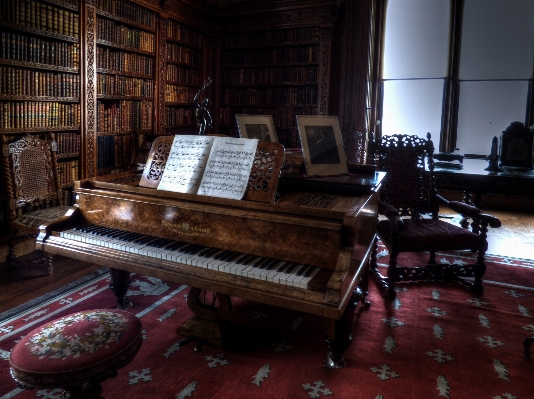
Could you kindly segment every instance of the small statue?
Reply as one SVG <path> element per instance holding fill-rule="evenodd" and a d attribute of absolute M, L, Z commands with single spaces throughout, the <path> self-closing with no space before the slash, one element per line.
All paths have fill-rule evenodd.
<path fill-rule="evenodd" d="M 489 164 L 487 168 L 484 169 L 487 171 L 499 171 L 501 170 L 499 166 L 498 165 L 498 139 L 496 136 L 492 139 L 492 143 L 490 155 L 487 158 Z"/>
<path fill-rule="evenodd" d="M 210 113 L 208 109 L 210 101 L 207 97 L 200 101 L 198 100 L 203 90 L 213 81 L 208 77 L 204 82 L 201 88 L 195 95 L 193 101 L 196 105 L 196 108 L 194 113 L 195 117 L 196 124 L 199 130 L 198 133 L 200 135 L 204 135 L 207 129 L 211 128 L 213 124 L 213 121 Z"/>

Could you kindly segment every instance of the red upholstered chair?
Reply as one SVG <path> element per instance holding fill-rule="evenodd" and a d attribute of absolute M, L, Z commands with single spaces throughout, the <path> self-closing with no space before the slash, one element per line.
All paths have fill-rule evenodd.
<path fill-rule="evenodd" d="M 59 188 L 56 161 L 56 153 L 57 145 L 51 132 L 48 140 L 43 140 L 36 136 L 28 135 L 12 143 L 7 142 L 5 135 L 2 135 L 2 146 L 3 168 L 7 190 L 10 224 L 10 231 L 9 252 L 6 259 L 8 264 L 19 263 L 44 269 L 47 274 L 52 274 L 52 254 L 43 254 L 35 260 L 26 261 L 15 256 L 15 247 L 17 243 L 38 234 L 40 226 L 63 217 L 71 208 L 63 205 L 63 191 Z"/>
<path fill-rule="evenodd" d="M 377 248 L 376 244 L 371 257 L 371 270 L 383 293 L 389 299 L 394 299 L 396 295 L 395 286 L 397 282 L 422 281 L 436 281 L 453 280 L 469 286 L 477 295 L 483 293 L 482 280 L 486 268 L 484 258 L 488 247 L 487 238 L 488 226 L 495 228 L 500 227 L 501 223 L 496 217 L 485 214 L 475 207 L 461 202 L 449 201 L 438 194 L 435 186 L 433 153 L 434 149 L 429 132 L 426 140 L 414 135 L 390 135 L 369 143 L 369 150 L 374 154 L 378 169 L 387 172 L 380 194 L 379 209 L 379 220 L 377 226 L 377 235 L 389 251 L 390 259 L 386 277 L 379 271 L 376 264 Z M 477 250 L 477 258 L 474 264 L 437 264 L 435 252 L 445 250 Z M 438 218 L 440 204 L 472 220 L 471 230 L 457 226 Z M 397 264 L 397 258 L 400 252 L 429 251 L 428 264 L 419 266 L 415 265 L 403 266 Z"/>
<path fill-rule="evenodd" d="M 50 322 L 29 332 L 13 349 L 10 355 L 10 371 L 13 378 L 24 389 L 42 388 L 49 389 L 62 387 L 65 391 L 62 397 L 73 399 L 98 399 L 102 391 L 101 382 L 116 375 L 117 370 L 125 366 L 134 358 L 142 343 L 142 329 L 140 321 L 135 315 L 123 310 L 100 309 L 73 313 Z"/>

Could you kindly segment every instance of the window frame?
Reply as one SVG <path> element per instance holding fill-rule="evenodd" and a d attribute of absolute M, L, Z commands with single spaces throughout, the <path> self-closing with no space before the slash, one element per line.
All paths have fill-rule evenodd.
<path fill-rule="evenodd" d="M 439 148 L 437 135 L 433 137 L 434 144 L 438 147 L 435 149 L 444 152 L 452 152 L 456 148 L 460 92 L 459 66 L 464 0 L 450 0 L 450 22 L 447 75 L 444 79 L 442 103 L 441 128 L 439 135 Z M 374 50 L 377 55 L 374 75 L 376 79 L 372 82 L 371 105 L 374 110 L 371 114 L 369 131 L 373 132 L 377 139 L 382 137 L 382 127 L 380 123 L 383 115 L 384 91 L 384 80 L 382 76 L 382 71 L 384 58 L 386 15 L 387 4 L 388 0 L 377 0 L 377 11 L 375 17 L 376 28 L 374 42 Z M 528 95 L 526 103 L 525 116 L 522 122 L 527 126 L 531 126 L 534 122 L 534 102 L 533 75 L 528 80 Z M 486 81 L 491 81 L 491 79 L 480 79 Z M 516 79 L 524 81 L 526 79 Z"/>

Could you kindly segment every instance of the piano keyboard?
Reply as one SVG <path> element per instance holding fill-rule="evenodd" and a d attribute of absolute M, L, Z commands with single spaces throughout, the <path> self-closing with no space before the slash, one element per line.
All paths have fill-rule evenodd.
<path fill-rule="evenodd" d="M 94 225 L 86 225 L 60 232 L 60 237 L 86 243 L 146 256 L 241 276 L 307 289 L 310 282 L 320 269 L 314 266 L 245 254 L 232 251 L 227 251 L 195 244 L 140 234 Z"/>

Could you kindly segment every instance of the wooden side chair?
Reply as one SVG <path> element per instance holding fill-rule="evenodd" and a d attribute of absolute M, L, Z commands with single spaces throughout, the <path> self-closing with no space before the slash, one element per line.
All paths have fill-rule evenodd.
<path fill-rule="evenodd" d="M 392 300 L 396 297 L 395 285 L 399 282 L 422 281 L 457 281 L 468 286 L 477 294 L 483 293 L 482 280 L 486 268 L 484 257 L 488 247 L 487 238 L 488 226 L 494 228 L 500 227 L 501 223 L 496 217 L 483 213 L 476 207 L 457 201 L 450 201 L 439 195 L 435 186 L 433 153 L 434 149 L 430 133 L 427 133 L 427 140 L 414 135 L 394 135 L 384 136 L 380 140 L 370 142 L 370 150 L 375 156 L 378 169 L 387 172 L 380 194 L 379 209 L 379 220 L 377 226 L 377 234 L 389 252 L 390 258 L 386 276 L 382 275 L 377 266 L 377 243 L 371 257 L 371 270 L 385 297 Z M 436 264 L 436 252 L 444 250 L 475 250 L 477 254 L 476 262 L 472 264 Z M 430 251 L 427 265 L 417 266 L 399 266 L 396 261 L 400 252 Z M 471 230 L 457 226 L 438 218 L 440 203 L 471 220 Z"/>
<path fill-rule="evenodd" d="M 42 269 L 48 274 L 53 273 L 52 254 L 41 254 L 37 259 L 27 259 L 15 256 L 15 247 L 18 243 L 39 233 L 39 227 L 52 221 L 59 219 L 67 213 L 71 207 L 63 206 L 63 191 L 59 188 L 56 159 L 57 144 L 51 132 L 48 140 L 43 140 L 36 136 L 29 135 L 9 144 L 6 137 L 2 134 L 2 158 L 8 201 L 10 224 L 10 231 L 9 250 L 6 260 L 8 265 L 19 263 Z"/>

